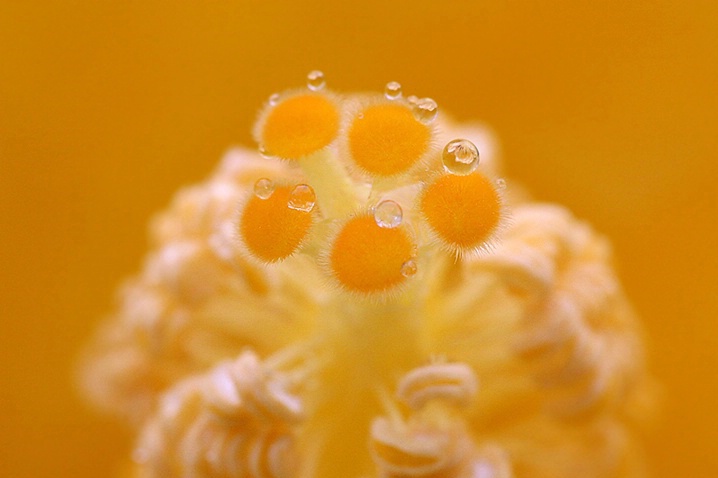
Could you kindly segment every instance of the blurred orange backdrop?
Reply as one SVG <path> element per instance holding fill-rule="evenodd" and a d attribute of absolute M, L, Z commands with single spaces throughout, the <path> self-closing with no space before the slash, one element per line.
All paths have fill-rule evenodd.
<path fill-rule="evenodd" d="M 718 3 L 710 1 L 450 1 L 276 2 L 70 1 L 0 1 L 0 315 L 2 322 L 0 402 L 0 477 L 112 476 L 129 450 L 128 436 L 119 424 L 92 414 L 76 396 L 72 374 L 77 354 L 111 304 L 115 285 L 138 268 L 145 249 L 146 221 L 182 185 L 203 179 L 229 145 L 251 143 L 249 132 L 257 109 L 272 92 L 301 85 L 307 70 L 324 69 L 331 87 L 341 90 L 380 90 L 386 81 L 399 80 L 412 93 L 434 97 L 442 108 L 462 119 L 480 119 L 493 127 L 501 140 L 509 176 L 527 184 L 539 198 L 565 204 L 612 238 L 625 287 L 643 318 L 648 335 L 653 369 L 665 388 L 662 421 L 647 437 L 649 458 L 656 477 L 714 477 L 718 468 L 718 415 L 715 404 L 718 363 L 718 272 L 716 157 L 718 142 Z"/>

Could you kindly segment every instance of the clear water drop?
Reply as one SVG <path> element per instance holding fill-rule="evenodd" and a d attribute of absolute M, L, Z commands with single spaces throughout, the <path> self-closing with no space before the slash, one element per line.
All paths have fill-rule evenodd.
<path fill-rule="evenodd" d="M 260 154 L 263 158 L 268 159 L 272 157 L 272 156 L 269 152 L 264 145 L 259 145 L 258 150 Z"/>
<path fill-rule="evenodd" d="M 407 97 L 407 101 L 411 104 L 414 105 L 420 99 L 415 95 L 409 95 L 411 96 Z"/>
<path fill-rule="evenodd" d="M 506 189 L 506 180 L 502 178 L 500 178 L 496 180 L 496 185 L 497 189 L 501 190 L 501 191 Z"/>
<path fill-rule="evenodd" d="M 443 165 L 448 172 L 458 175 L 467 175 L 474 171 L 478 166 L 479 162 L 479 152 L 477 148 L 471 141 L 464 139 L 455 139 L 446 144 L 443 150 L 442 157 Z"/>
<path fill-rule="evenodd" d="M 402 264 L 401 269 L 401 274 L 405 277 L 409 277 L 414 276 L 417 272 L 418 268 L 416 263 L 412 258 Z"/>
<path fill-rule="evenodd" d="M 312 187 L 306 184 L 299 184 L 292 189 L 288 203 L 288 207 L 291 209 L 304 212 L 311 212 L 315 206 L 316 200 L 316 194 Z"/>
<path fill-rule="evenodd" d="M 393 228 L 397 227 L 402 223 L 403 213 L 401 206 L 397 203 L 391 200 L 383 200 L 374 209 L 374 218 L 377 225 L 383 228 Z"/>
<path fill-rule="evenodd" d="M 359 113 L 357 116 L 358 119 L 364 119 L 364 113 Z"/>
<path fill-rule="evenodd" d="M 314 91 L 318 91 L 324 88 L 325 84 L 326 84 L 325 77 L 323 72 L 318 70 L 312 70 L 307 76 L 307 86 L 310 90 Z"/>
<path fill-rule="evenodd" d="M 392 81 L 386 84 L 384 92 L 385 96 L 388 100 L 396 100 L 402 96 L 402 89 L 401 84 L 395 81 Z"/>
<path fill-rule="evenodd" d="M 413 112 L 416 119 L 425 124 L 429 124 L 436 118 L 438 111 L 438 105 L 432 98 L 423 98 L 421 99 L 417 99 L 413 106 Z"/>
<path fill-rule="evenodd" d="M 280 94 L 279 93 L 275 93 L 269 96 L 269 105 L 274 106 L 279 103 L 280 98 Z"/>
<path fill-rule="evenodd" d="M 269 198 L 273 193 L 275 189 L 275 184 L 270 179 L 266 178 L 260 178 L 255 182 L 254 187 L 254 195 L 261 199 L 265 200 Z"/>

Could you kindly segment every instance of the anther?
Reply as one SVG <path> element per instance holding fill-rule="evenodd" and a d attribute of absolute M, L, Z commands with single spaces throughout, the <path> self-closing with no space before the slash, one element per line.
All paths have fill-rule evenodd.
<path fill-rule="evenodd" d="M 466 406 L 473 400 L 478 390 L 478 382 L 472 369 L 464 363 L 436 363 L 414 369 L 407 374 L 400 380 L 397 390 L 398 398 L 415 410 L 422 408 L 426 403 L 432 400 L 443 400 L 459 406 Z"/>

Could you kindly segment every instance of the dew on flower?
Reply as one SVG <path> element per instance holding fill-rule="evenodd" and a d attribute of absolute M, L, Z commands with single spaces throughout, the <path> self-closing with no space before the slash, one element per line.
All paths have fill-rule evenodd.
<path fill-rule="evenodd" d="M 425 124 L 428 124 L 434 121 L 438 113 L 438 107 L 435 101 L 430 98 L 421 98 L 423 99 L 418 99 L 413 102 L 413 113 L 417 120 Z"/>
<path fill-rule="evenodd" d="M 263 158 L 268 158 L 266 159 L 272 158 L 272 155 L 267 149 L 264 145 L 260 144 L 258 147 L 258 151 Z"/>
<path fill-rule="evenodd" d="M 442 159 L 444 167 L 447 171 L 453 174 L 464 175 L 472 173 L 478 167 L 479 161 L 479 151 L 471 141 L 463 139 L 456 139 L 447 143 L 442 152 Z"/>
<path fill-rule="evenodd" d="M 401 98 L 402 94 L 402 89 L 401 84 L 395 81 L 393 81 L 386 84 L 384 92 L 385 97 L 389 100 L 395 100 Z"/>
<path fill-rule="evenodd" d="M 374 218 L 377 224 L 378 225 L 383 228 L 395 228 L 401 224 L 403 213 L 401 206 L 396 202 L 389 200 L 382 201 L 374 207 Z"/>
<path fill-rule="evenodd" d="M 274 182 L 267 178 L 260 178 L 255 182 L 253 191 L 256 196 L 261 199 L 267 199 L 271 196 L 275 189 L 275 185 Z"/>
<path fill-rule="evenodd" d="M 301 184 L 296 186 L 292 189 L 288 203 L 288 207 L 295 210 L 306 212 L 311 212 L 315 205 L 316 201 L 316 195 L 312 187 L 306 184 Z"/>
<path fill-rule="evenodd" d="M 405 277 L 412 277 L 417 273 L 418 269 L 416 262 L 411 258 L 402 264 L 401 269 L 401 274 Z"/>
<path fill-rule="evenodd" d="M 502 191 L 506 189 L 506 180 L 502 178 L 500 178 L 496 180 L 496 186 L 498 190 Z"/>
<path fill-rule="evenodd" d="M 314 70 L 307 74 L 307 87 L 313 91 L 317 91 L 323 89 L 326 83 L 325 76 L 323 72 L 318 70 Z"/>
<path fill-rule="evenodd" d="M 270 96 L 268 101 L 269 103 L 269 105 L 274 106 L 280 101 L 281 96 L 279 93 L 275 93 L 271 95 Z"/>

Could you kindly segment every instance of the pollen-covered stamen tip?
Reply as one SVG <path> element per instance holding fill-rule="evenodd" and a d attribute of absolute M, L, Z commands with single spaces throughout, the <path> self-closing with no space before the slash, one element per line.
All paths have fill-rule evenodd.
<path fill-rule="evenodd" d="M 407 172 L 423 158 L 429 150 L 432 136 L 432 129 L 428 124 L 430 120 L 425 122 L 420 119 L 428 116 L 415 115 L 410 104 L 392 99 L 371 104 L 358 111 L 351 121 L 348 131 L 348 152 L 355 165 L 367 174 L 382 177 L 393 176 Z M 395 95 L 396 91 L 392 90 L 391 94 Z"/>
<path fill-rule="evenodd" d="M 489 178 L 476 171 L 469 174 L 447 174 L 439 176 L 424 189 L 420 201 L 420 211 L 431 229 L 441 241 L 451 249 L 458 253 L 480 249 L 497 229 L 500 222 L 502 209 L 501 199 L 496 187 Z M 452 160 L 452 167 L 464 171 L 471 168 L 474 161 L 472 152 L 456 147 L 454 154 L 460 158 Z M 478 155 L 474 160 L 478 163 Z"/>
<path fill-rule="evenodd" d="M 312 188 L 305 184 L 291 186 L 274 186 L 270 179 L 262 178 L 255 183 L 254 194 L 249 198 L 239 219 L 239 233 L 244 244 L 252 256 L 264 262 L 274 262 L 285 259 L 296 251 L 308 235 L 313 222 L 312 215 L 316 199 Z"/>
<path fill-rule="evenodd" d="M 415 247 L 409 234 L 401 224 L 401 210 L 396 203 L 388 201 L 381 204 L 370 214 L 356 216 L 345 223 L 331 246 L 328 263 L 332 274 L 341 286 L 351 291 L 368 294 L 387 291 L 400 284 L 417 271 L 413 256 Z"/>

